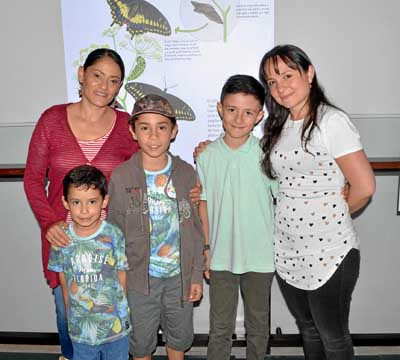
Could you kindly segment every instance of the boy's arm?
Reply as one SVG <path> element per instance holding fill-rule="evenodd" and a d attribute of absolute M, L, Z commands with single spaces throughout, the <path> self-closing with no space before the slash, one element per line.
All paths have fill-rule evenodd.
<path fill-rule="evenodd" d="M 49 259 L 48 264 L 48 269 L 58 273 L 64 301 L 67 317 L 68 317 L 69 298 L 68 295 L 68 287 L 64 272 L 64 254 L 63 249 L 56 246 L 52 245 L 50 251 Z"/>
<path fill-rule="evenodd" d="M 200 300 L 202 296 L 203 288 L 202 284 L 191 284 L 189 299 L 190 302 L 195 302 Z"/>
<path fill-rule="evenodd" d="M 61 285 L 64 302 L 65 306 L 67 319 L 68 319 L 69 305 L 68 288 L 64 273 L 65 272 L 60 272 L 59 275 L 60 285 Z"/>
<path fill-rule="evenodd" d="M 199 216 L 199 212 L 198 205 L 189 202 L 191 210 L 193 225 L 193 232 L 192 236 L 193 246 L 193 262 L 192 267 L 191 286 L 190 290 L 192 290 L 192 286 L 197 285 L 197 295 L 193 297 L 194 299 L 201 295 L 201 286 L 203 282 L 203 275 L 205 267 L 205 259 L 203 251 L 204 243 L 204 238 L 202 225 Z M 193 168 L 190 166 L 190 171 L 186 176 L 187 178 L 188 190 L 192 188 L 198 182 L 198 178 Z M 192 291 L 190 291 L 192 296 Z"/>
<path fill-rule="evenodd" d="M 189 194 L 189 198 L 192 203 L 196 205 L 199 205 L 201 199 L 201 195 L 202 189 L 201 185 L 199 181 L 197 181 L 194 187 L 190 190 Z"/>
<path fill-rule="evenodd" d="M 119 270 L 117 273 L 119 281 L 125 293 L 126 296 L 127 294 L 127 286 L 126 275 L 126 271 L 124 270 Z"/>
<path fill-rule="evenodd" d="M 208 218 L 207 205 L 207 201 L 203 200 L 201 200 L 199 206 L 199 214 L 200 220 L 202 224 L 204 236 L 204 253 L 206 260 L 206 268 L 204 272 L 204 275 L 207 280 L 209 280 L 210 274 L 209 272 L 210 268 L 210 255 L 209 234 L 209 227 Z"/>
<path fill-rule="evenodd" d="M 209 248 L 207 251 L 204 247 L 205 244 L 208 244 L 208 218 L 206 205 L 206 201 L 200 201 L 198 208 L 198 220 L 200 220 L 201 225 L 203 229 L 203 235 L 204 239 L 202 248 L 204 257 L 206 258 L 206 268 L 204 272 L 207 279 L 209 279 L 209 273 L 208 269 L 209 269 L 208 263 L 209 259 Z M 200 301 L 203 293 L 203 285 L 201 284 L 192 283 L 190 288 L 189 301 L 194 302 Z M 204 222 L 203 218 L 206 219 Z M 205 208 L 205 213 L 203 212 Z"/>

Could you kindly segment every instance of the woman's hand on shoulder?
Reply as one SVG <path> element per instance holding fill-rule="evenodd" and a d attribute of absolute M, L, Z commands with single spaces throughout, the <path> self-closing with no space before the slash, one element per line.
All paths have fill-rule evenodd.
<path fill-rule="evenodd" d="M 69 245 L 71 241 L 71 240 L 67 235 L 64 230 L 68 225 L 65 221 L 58 221 L 49 227 L 46 234 L 46 239 L 51 243 L 49 244 L 54 245 L 60 247 L 65 247 Z"/>

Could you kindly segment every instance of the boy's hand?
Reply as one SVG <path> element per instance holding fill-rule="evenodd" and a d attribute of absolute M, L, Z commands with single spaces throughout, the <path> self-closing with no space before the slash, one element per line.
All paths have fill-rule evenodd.
<path fill-rule="evenodd" d="M 205 269 L 204 273 L 204 277 L 208 280 L 210 279 L 210 249 L 206 249 L 208 250 L 204 250 L 204 255 L 206 259 Z"/>
<path fill-rule="evenodd" d="M 199 181 L 197 181 L 195 186 L 190 190 L 189 194 L 189 198 L 192 203 L 196 205 L 199 205 L 201 198 L 202 187 Z"/>
<path fill-rule="evenodd" d="M 190 291 L 189 300 L 191 302 L 195 302 L 200 300 L 202 296 L 202 284 L 192 284 L 191 287 Z"/>
<path fill-rule="evenodd" d="M 195 148 L 193 154 L 194 161 L 196 162 L 196 160 L 200 153 L 204 151 L 206 149 L 207 145 L 211 143 L 211 140 L 207 140 L 199 143 Z"/>
<path fill-rule="evenodd" d="M 48 228 L 45 238 L 49 241 L 51 245 L 54 245 L 60 247 L 65 247 L 69 245 L 71 241 L 70 239 L 64 231 L 64 228 L 68 226 L 66 222 L 64 221 L 59 221 Z"/>

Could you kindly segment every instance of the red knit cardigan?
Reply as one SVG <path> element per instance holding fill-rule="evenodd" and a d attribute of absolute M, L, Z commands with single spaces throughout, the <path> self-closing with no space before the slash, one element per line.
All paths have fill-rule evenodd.
<path fill-rule="evenodd" d="M 41 228 L 43 273 L 50 287 L 53 288 L 59 285 L 58 274 L 47 269 L 50 249 L 50 244 L 44 237 L 50 225 L 62 220 L 66 220 L 67 212 L 62 203 L 62 180 L 69 170 L 76 166 L 89 163 L 82 151 L 68 124 L 66 108 L 68 104 L 52 106 L 42 114 L 33 132 L 29 147 L 24 178 L 24 187 L 27 198 L 34 214 Z M 130 158 L 133 153 L 137 151 L 138 146 L 130 134 L 128 122 L 129 114 L 116 110 L 116 122 L 110 135 L 90 164 L 100 169 L 109 180 L 112 171 L 115 167 Z M 45 186 L 48 179 L 47 193 Z"/>

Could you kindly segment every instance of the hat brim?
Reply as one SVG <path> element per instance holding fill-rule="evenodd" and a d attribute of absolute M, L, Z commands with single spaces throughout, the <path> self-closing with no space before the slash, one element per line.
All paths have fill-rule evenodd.
<path fill-rule="evenodd" d="M 150 113 L 162 115 L 168 118 L 171 118 L 176 119 L 176 115 L 174 114 L 169 113 L 161 111 L 153 110 L 147 109 L 149 110 L 144 110 L 134 113 L 130 116 L 130 120 L 131 120 L 142 114 L 146 113 Z"/>

